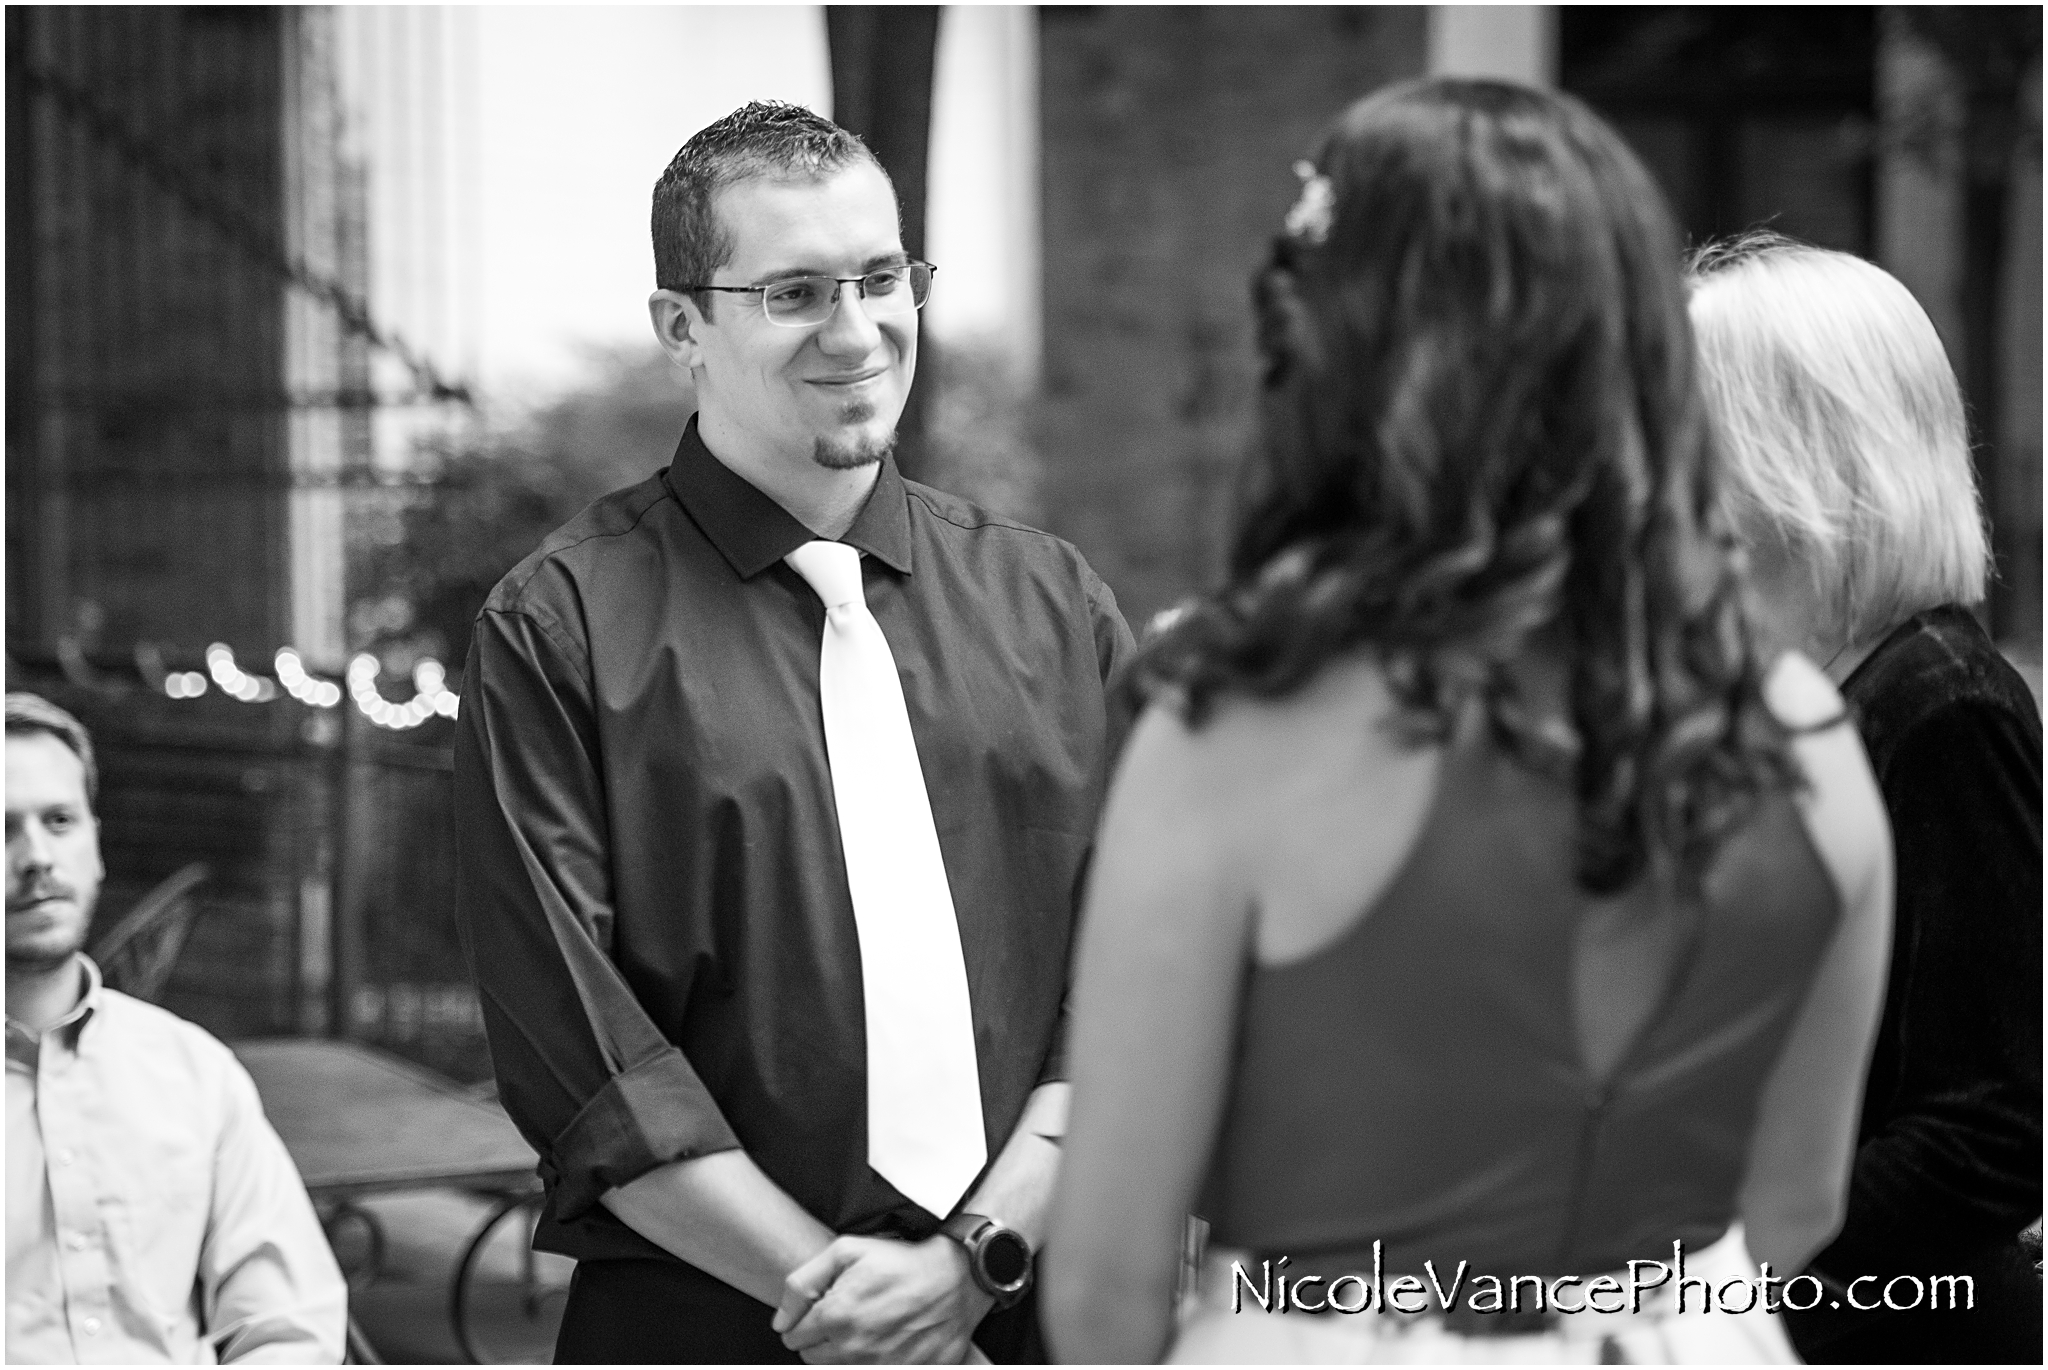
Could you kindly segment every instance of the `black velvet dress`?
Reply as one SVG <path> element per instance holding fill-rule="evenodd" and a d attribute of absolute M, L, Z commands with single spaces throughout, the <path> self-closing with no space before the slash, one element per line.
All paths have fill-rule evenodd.
<path fill-rule="evenodd" d="M 1897 875 L 1896 917 L 1888 993 L 1865 1096 L 1846 1224 L 1813 1266 L 1829 1283 L 1831 1300 L 1787 1320 L 1801 1354 L 1815 1362 L 2041 1362 L 2039 1233 L 2021 1235 L 2041 1215 L 2042 738 L 2040 713 L 2025 683 L 1965 609 L 1948 606 L 1917 615 L 1892 633 L 1843 684 L 1893 824 Z M 1970 1274 L 1977 1307 L 1969 1311 L 1854 1312 L 1846 1305 L 1849 1282 L 1873 1274 L 1854 1293 L 1868 1305 L 1894 1276 L 1929 1276 Z M 1903 1279 L 1892 1287 L 1896 1303 L 1911 1303 L 1915 1285 Z"/>

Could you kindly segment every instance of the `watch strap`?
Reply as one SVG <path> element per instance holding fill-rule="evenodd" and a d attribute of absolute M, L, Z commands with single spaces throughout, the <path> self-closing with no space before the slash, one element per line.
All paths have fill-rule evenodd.
<path fill-rule="evenodd" d="M 969 1251 L 970 1255 L 974 1252 L 977 1238 L 983 1229 L 995 1226 L 995 1221 L 983 1215 L 969 1212 L 958 1212 L 945 1219 L 941 1225 L 941 1232 Z"/>
<path fill-rule="evenodd" d="M 1033 1284 L 1032 1253 L 1027 1240 L 992 1217 L 970 1212 L 959 1212 L 943 1221 L 940 1229 L 943 1234 L 962 1246 L 967 1256 L 971 1276 L 976 1286 L 996 1300 L 998 1308 L 1012 1307 L 1023 1298 Z M 991 1236 L 998 1233 L 1005 1233 L 1024 1247 L 1025 1268 L 1021 1283 L 1009 1289 L 998 1287 L 987 1271 L 985 1248 Z"/>

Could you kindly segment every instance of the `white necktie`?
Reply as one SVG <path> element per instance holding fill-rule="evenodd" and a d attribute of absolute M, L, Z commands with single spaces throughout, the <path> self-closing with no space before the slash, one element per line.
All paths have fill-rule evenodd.
<path fill-rule="evenodd" d="M 785 557 L 827 607 L 819 669 L 823 723 L 847 877 L 859 939 L 867 1042 L 868 1158 L 870 1166 L 908 1197 L 940 1218 L 949 1214 L 982 1167 L 986 1155 L 969 991 L 955 913 L 896 665 L 881 627 L 865 604 L 858 550 L 840 542 L 812 541 Z"/>

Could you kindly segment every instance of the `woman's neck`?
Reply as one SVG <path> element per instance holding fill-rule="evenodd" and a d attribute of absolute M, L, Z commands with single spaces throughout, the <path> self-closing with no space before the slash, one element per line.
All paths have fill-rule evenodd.
<path fill-rule="evenodd" d="M 1881 639 L 1879 634 L 1843 645 L 1823 662 L 1823 671 L 1835 686 L 1841 687 L 1855 670 L 1873 651 Z"/>

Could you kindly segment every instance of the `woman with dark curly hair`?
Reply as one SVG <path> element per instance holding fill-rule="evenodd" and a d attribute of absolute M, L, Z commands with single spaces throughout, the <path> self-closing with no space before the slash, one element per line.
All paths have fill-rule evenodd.
<path fill-rule="evenodd" d="M 1881 1001 L 1891 876 L 1888 830 L 1862 751 L 1828 679 L 1801 657 L 1760 660 L 1745 616 L 1697 390 L 1676 233 L 1649 177 L 1612 132 L 1571 98 L 1485 81 L 1401 84 L 1352 106 L 1324 139 L 1255 294 L 1265 368 L 1265 453 L 1221 590 L 1177 621 L 1143 656 L 1135 682 L 1147 700 L 1105 812 L 1083 925 L 1071 1056 L 1075 1103 L 1046 1263 L 1047 1328 L 1061 1357 L 1080 1360 L 1791 1359 L 1773 1309 L 1840 1220 L 1861 1079 Z M 1213 1225 L 1211 1259 L 1176 1328 L 1172 1308 L 1183 1214 Z"/>

